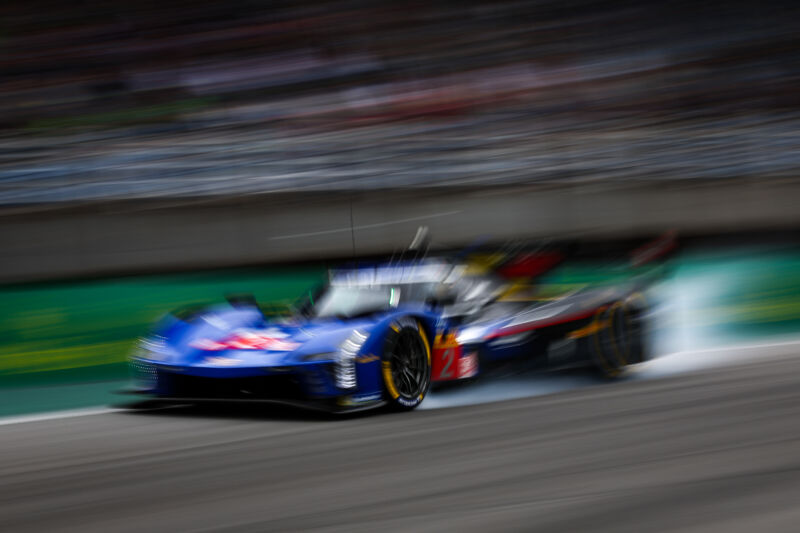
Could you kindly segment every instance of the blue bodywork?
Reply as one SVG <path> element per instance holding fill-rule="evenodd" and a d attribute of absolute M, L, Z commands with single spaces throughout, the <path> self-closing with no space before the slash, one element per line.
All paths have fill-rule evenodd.
<path fill-rule="evenodd" d="M 374 406 L 383 402 L 384 394 L 380 360 L 386 335 L 392 322 L 405 316 L 417 320 L 431 343 L 441 322 L 439 315 L 422 304 L 401 305 L 389 311 L 355 319 L 293 317 L 269 321 L 256 306 L 237 306 L 225 304 L 199 310 L 182 319 L 170 314 L 157 323 L 151 335 L 141 341 L 132 359 L 135 386 L 138 392 L 159 398 L 270 400 L 313 404 L 337 410 Z M 231 338 L 231 334 L 256 336 L 267 340 L 267 346 L 260 348 L 212 347 L 202 345 L 208 341 L 216 342 Z M 348 354 L 354 362 L 343 361 L 341 345 L 356 332 L 366 338 L 355 353 Z M 354 364 L 355 387 L 343 387 L 337 381 L 337 365 Z"/>

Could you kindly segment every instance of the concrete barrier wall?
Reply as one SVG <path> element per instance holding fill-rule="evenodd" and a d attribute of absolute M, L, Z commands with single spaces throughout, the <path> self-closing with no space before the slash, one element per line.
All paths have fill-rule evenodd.
<path fill-rule="evenodd" d="M 135 203 L 36 211 L 19 209 L 0 212 L 0 281 L 8 282 L 41 279 L 330 258 L 391 252 L 407 245 L 420 224 L 431 228 L 435 246 L 459 246 L 483 237 L 495 239 L 539 237 L 634 237 L 673 228 L 687 232 L 718 232 L 799 227 L 800 182 L 739 180 L 718 182 L 660 181 L 649 184 L 585 184 L 555 187 L 533 186 L 481 189 L 390 191 L 320 194 L 280 194 L 210 202 L 186 201 L 169 204 Z"/>

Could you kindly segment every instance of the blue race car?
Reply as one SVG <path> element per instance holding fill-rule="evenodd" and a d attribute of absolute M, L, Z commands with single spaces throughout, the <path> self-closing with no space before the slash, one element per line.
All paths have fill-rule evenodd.
<path fill-rule="evenodd" d="M 634 278 L 608 286 L 579 288 L 555 295 L 543 295 L 531 280 L 561 260 L 551 254 L 522 254 L 489 267 L 479 261 L 435 258 L 403 263 L 386 263 L 332 271 L 328 282 L 286 317 L 270 319 L 252 298 L 231 299 L 224 305 L 186 310 L 168 315 L 140 342 L 131 362 L 136 392 L 167 402 L 191 402 L 217 400 L 286 402 L 335 411 L 347 411 L 386 406 L 398 410 L 412 410 L 423 401 L 433 382 L 466 380 L 512 361 L 552 368 L 587 366 L 607 377 L 617 376 L 625 366 L 645 360 L 643 282 Z"/>
<path fill-rule="evenodd" d="M 433 337 L 444 324 L 435 302 L 429 299 L 436 287 L 444 281 L 451 268 L 446 262 L 428 261 L 418 264 L 382 266 L 334 272 L 325 287 L 313 294 L 288 317 L 269 320 L 252 299 L 234 299 L 223 305 L 170 314 L 157 324 L 152 334 L 141 341 L 131 363 L 137 391 L 164 401 L 237 400 L 255 400 L 291 403 L 339 411 L 388 405 L 401 410 L 414 408 L 422 401 L 430 387 Z"/>

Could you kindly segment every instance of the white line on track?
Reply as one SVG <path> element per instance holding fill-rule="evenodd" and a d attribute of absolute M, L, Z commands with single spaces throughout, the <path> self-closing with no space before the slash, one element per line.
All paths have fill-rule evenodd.
<path fill-rule="evenodd" d="M 25 423 L 54 420 L 106 414 L 122 411 L 125 409 L 105 407 L 99 408 L 92 408 L 69 410 L 43 413 L 27 415 L 13 416 L 4 418 L 0 418 L 0 426 Z"/>
<path fill-rule="evenodd" d="M 644 363 L 631 368 L 631 375 L 641 379 L 652 379 L 704 369 L 730 365 L 745 362 L 756 362 L 759 358 L 782 355 L 785 348 L 800 346 L 800 340 L 794 339 L 765 343 L 743 344 L 734 344 L 708 348 L 675 352 L 656 357 Z"/>
<path fill-rule="evenodd" d="M 733 350 L 749 350 L 769 348 L 776 348 L 794 346 L 800 346 L 800 339 L 795 339 L 765 343 L 743 344 L 732 344 L 694 350 L 682 351 L 672 355 L 691 353 L 696 354 L 701 354 L 723 352 Z"/>

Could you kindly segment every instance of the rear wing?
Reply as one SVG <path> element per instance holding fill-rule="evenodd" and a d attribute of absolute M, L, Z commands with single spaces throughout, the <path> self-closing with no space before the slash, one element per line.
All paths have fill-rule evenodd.
<path fill-rule="evenodd" d="M 674 230 L 670 230 L 653 240 L 647 242 L 634 250 L 630 254 L 630 265 L 633 267 L 639 267 L 666 258 L 671 255 L 676 251 L 678 246 L 677 237 L 677 232 Z"/>
<path fill-rule="evenodd" d="M 499 277 L 520 282 L 532 283 L 546 276 L 566 263 L 573 264 L 597 264 L 604 270 L 626 275 L 640 274 L 644 271 L 659 271 L 661 264 L 678 250 L 677 232 L 671 230 L 647 241 L 637 240 L 612 241 L 603 243 L 574 241 L 566 242 L 514 243 L 496 247 L 482 246 L 478 249 L 475 247 L 460 255 L 473 272 L 493 273 Z"/>

